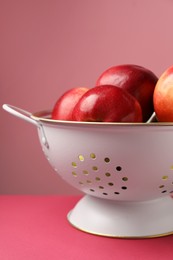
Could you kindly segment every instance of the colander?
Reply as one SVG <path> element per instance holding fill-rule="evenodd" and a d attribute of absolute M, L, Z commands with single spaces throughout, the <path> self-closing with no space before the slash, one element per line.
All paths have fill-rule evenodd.
<path fill-rule="evenodd" d="M 32 114 L 22 109 L 6 104 L 2 107 L 10 113 L 27 121 L 33 124 L 37 127 L 40 143 L 43 151 L 50 164 L 59 175 L 68 183 L 84 193 L 84 195 L 69 213 L 67 217 L 69 222 L 76 228 L 89 233 L 105 236 L 127 238 L 146 238 L 162 236 L 173 234 L 173 200 L 171 196 L 173 192 L 173 123 L 119 123 L 85 122 L 57 121 L 50 118 L 50 111 L 43 111 Z"/>

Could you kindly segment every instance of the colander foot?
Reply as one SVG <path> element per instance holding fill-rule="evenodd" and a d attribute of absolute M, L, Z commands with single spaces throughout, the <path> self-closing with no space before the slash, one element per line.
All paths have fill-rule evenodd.
<path fill-rule="evenodd" d="M 173 200 L 170 196 L 166 196 L 155 200 L 131 202 L 117 201 L 102 199 L 88 195 L 85 195 L 68 214 L 68 219 L 71 224 L 75 227 L 85 232 L 97 235 L 103 236 L 123 238 L 146 238 L 159 237 L 173 234 Z"/>

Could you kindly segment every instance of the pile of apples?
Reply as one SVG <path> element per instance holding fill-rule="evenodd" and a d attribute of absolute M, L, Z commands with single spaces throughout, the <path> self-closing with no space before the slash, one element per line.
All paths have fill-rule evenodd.
<path fill-rule="evenodd" d="M 150 70 L 141 66 L 128 64 L 111 67 L 105 70 L 98 78 L 95 84 L 92 88 L 84 87 L 75 87 L 65 92 L 56 102 L 52 111 L 52 119 L 56 120 L 77 121 L 104 122 L 147 122 L 155 111 L 157 120 L 158 122 L 173 122 L 173 67 L 168 68 L 159 78 Z"/>

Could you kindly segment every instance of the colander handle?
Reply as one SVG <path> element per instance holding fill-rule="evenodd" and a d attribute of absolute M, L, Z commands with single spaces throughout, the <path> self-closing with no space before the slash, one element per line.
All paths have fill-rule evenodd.
<path fill-rule="evenodd" d="M 20 108 L 7 104 L 5 104 L 2 106 L 4 110 L 15 116 L 28 122 L 31 123 L 39 128 L 41 132 L 41 142 L 45 145 L 47 149 L 49 149 L 49 145 L 46 137 L 44 131 L 42 124 L 38 121 L 38 122 L 31 118 L 31 115 L 33 115 L 29 112 Z"/>
<path fill-rule="evenodd" d="M 39 126 L 39 124 L 33 119 L 31 117 L 32 114 L 29 112 L 22 109 L 8 104 L 5 104 L 2 106 L 4 110 L 15 116 L 24 120 L 35 125 L 35 126 Z"/>

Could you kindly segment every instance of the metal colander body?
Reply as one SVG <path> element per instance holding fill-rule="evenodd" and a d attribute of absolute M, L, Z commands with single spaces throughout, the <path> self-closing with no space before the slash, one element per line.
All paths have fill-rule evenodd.
<path fill-rule="evenodd" d="M 85 193 L 93 196 L 112 200 L 127 201 L 139 201 L 155 199 L 173 193 L 173 125 L 147 124 L 139 124 L 135 125 L 125 124 L 91 124 L 83 123 L 79 124 L 58 122 L 56 124 L 48 122 L 43 122 L 44 135 L 49 146 L 45 146 L 42 140 L 42 131 L 38 130 L 42 148 L 49 162 L 56 171 L 66 182 Z"/>

